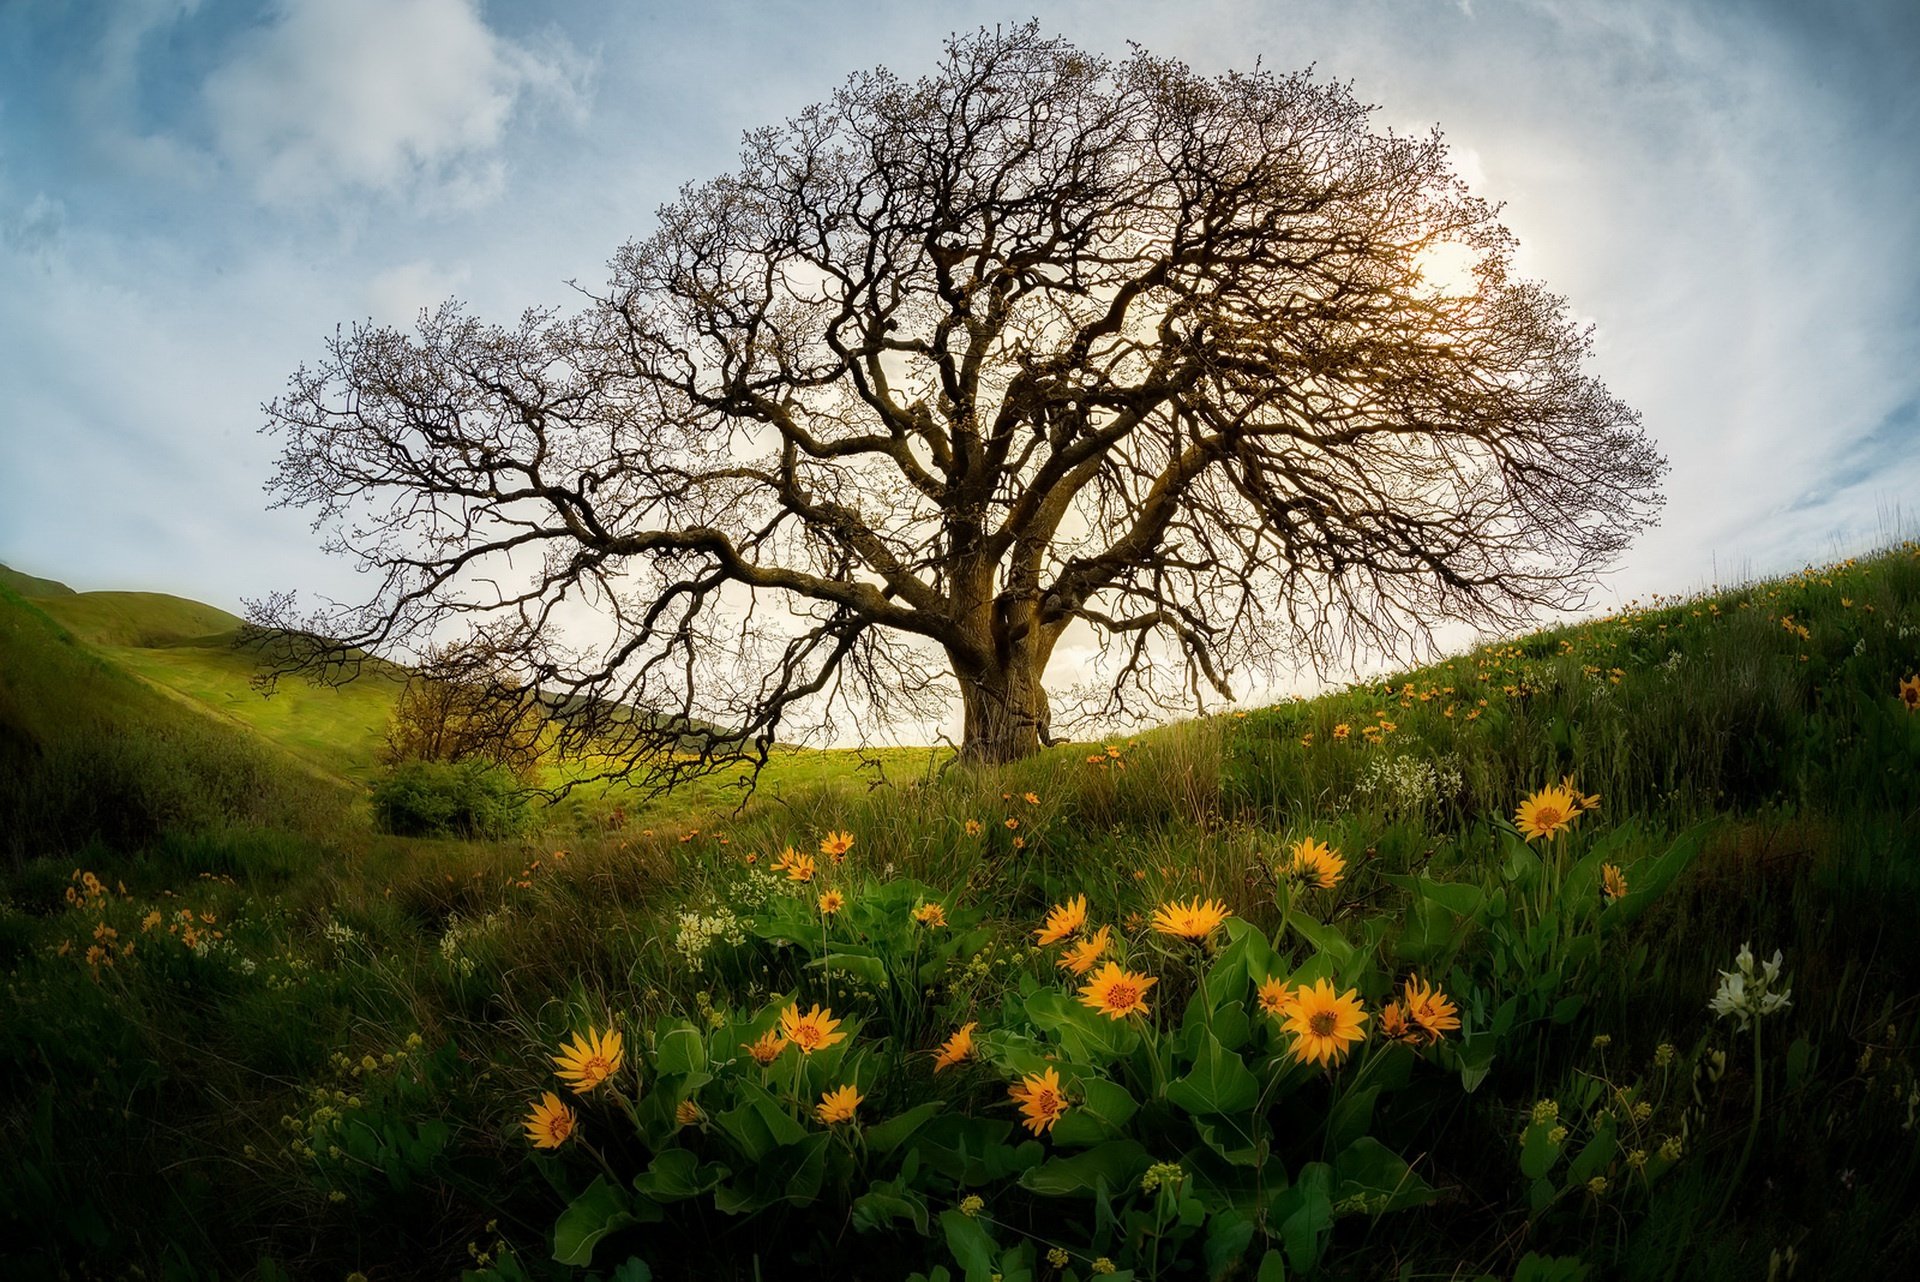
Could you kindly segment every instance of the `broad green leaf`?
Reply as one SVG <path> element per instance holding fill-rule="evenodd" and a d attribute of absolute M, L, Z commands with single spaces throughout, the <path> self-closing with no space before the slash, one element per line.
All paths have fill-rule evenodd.
<path fill-rule="evenodd" d="M 658 1202 L 672 1202 L 699 1196 L 721 1183 L 730 1172 L 726 1166 L 712 1163 L 702 1166 L 697 1156 L 689 1150 L 675 1148 L 666 1150 L 656 1155 L 646 1171 L 635 1177 L 633 1184 L 636 1191 Z"/>
<path fill-rule="evenodd" d="M 1206 1276 L 1215 1282 L 1225 1277 L 1240 1265 L 1252 1240 L 1254 1229 L 1253 1221 L 1240 1211 L 1229 1209 L 1216 1212 L 1210 1219 L 1204 1247 Z"/>
<path fill-rule="evenodd" d="M 807 1131 L 796 1121 L 761 1087 L 750 1081 L 743 1080 L 738 1083 L 740 1105 L 715 1116 L 716 1123 L 750 1161 L 759 1161 L 778 1148 L 800 1142 L 806 1138 Z"/>
<path fill-rule="evenodd" d="M 845 952 L 833 952 L 807 963 L 807 969 L 829 969 L 835 973 L 853 976 L 865 984 L 883 992 L 890 987 L 890 979 L 885 964 L 876 956 Z"/>
<path fill-rule="evenodd" d="M 691 1021 L 681 1020 L 663 1020 L 656 1033 L 655 1072 L 660 1075 L 690 1075 L 704 1071 L 708 1065 L 704 1040 Z"/>
<path fill-rule="evenodd" d="M 1270 1222 L 1277 1222 L 1288 1263 L 1295 1271 L 1310 1273 L 1317 1265 L 1333 1221 L 1331 1196 L 1332 1168 L 1324 1163 L 1310 1163 L 1302 1169 L 1296 1182 L 1273 1200 Z"/>
<path fill-rule="evenodd" d="M 1081 1078 L 1077 1086 L 1082 1098 L 1054 1125 L 1050 1134 L 1054 1143 L 1062 1146 L 1079 1147 L 1090 1146 L 1118 1135 L 1137 1109 L 1137 1104 L 1124 1087 L 1103 1078 Z"/>
<path fill-rule="evenodd" d="M 1062 1196 L 1094 1193 L 1102 1183 L 1110 1190 L 1126 1189 L 1151 1163 L 1151 1157 L 1140 1144 L 1130 1139 L 1107 1141 L 1082 1153 L 1056 1157 L 1025 1172 L 1020 1179 L 1021 1186 L 1042 1195 Z"/>
<path fill-rule="evenodd" d="M 865 1132 L 867 1146 L 870 1151 L 883 1156 L 891 1153 L 912 1136 L 935 1114 L 941 1111 L 945 1105 L 940 1101 L 929 1101 L 888 1119 Z"/>
<path fill-rule="evenodd" d="M 1432 1201 L 1437 1195 L 1436 1191 L 1412 1170 L 1403 1159 L 1370 1136 L 1362 1136 L 1343 1149 L 1335 1163 L 1336 1182 L 1334 1200 L 1364 1199 L 1367 1214 L 1377 1215 L 1405 1209 Z"/>
<path fill-rule="evenodd" d="M 994 1271 L 994 1241 L 977 1218 L 965 1215 L 955 1209 L 941 1212 L 940 1222 L 947 1246 L 962 1271 L 967 1282 L 987 1282 Z"/>
<path fill-rule="evenodd" d="M 622 1190 L 602 1177 L 597 1177 L 562 1213 L 555 1224 L 553 1259 L 564 1264 L 584 1266 L 590 1264 L 594 1247 L 606 1235 L 639 1222 L 631 1211 L 630 1200 Z"/>
<path fill-rule="evenodd" d="M 1165 1095 L 1167 1099 L 1190 1113 L 1205 1115 L 1230 1114 L 1250 1111 L 1260 1097 L 1258 1081 L 1238 1054 L 1226 1050 L 1210 1032 L 1201 1028 L 1196 1042 L 1193 1066 L 1185 1076 L 1167 1084 Z"/>
<path fill-rule="evenodd" d="M 1522 1174 L 1531 1181 L 1543 1178 L 1557 1162 L 1561 1154 L 1561 1145 L 1552 1143 L 1549 1136 L 1558 1123 L 1553 1120 L 1530 1123 L 1523 1134 L 1520 1164 Z"/>

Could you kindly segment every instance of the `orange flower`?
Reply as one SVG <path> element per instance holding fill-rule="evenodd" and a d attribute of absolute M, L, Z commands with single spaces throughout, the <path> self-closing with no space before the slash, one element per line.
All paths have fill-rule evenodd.
<path fill-rule="evenodd" d="M 1081 1003 L 1116 1020 L 1131 1014 L 1148 1012 L 1145 993 L 1157 982 L 1156 978 L 1126 970 L 1110 960 L 1091 981 L 1079 989 Z"/>
<path fill-rule="evenodd" d="M 1416 1046 L 1424 1039 L 1420 1029 L 1411 1023 L 1399 1001 L 1390 1001 L 1383 1006 L 1380 1013 L 1379 1031 L 1385 1040 Z"/>
<path fill-rule="evenodd" d="M 1197 897 L 1185 904 L 1176 900 L 1158 907 L 1153 914 L 1153 928 L 1158 932 L 1197 941 L 1203 940 L 1222 924 L 1225 918 L 1232 915 L 1221 901 L 1210 899 L 1203 901 Z"/>
<path fill-rule="evenodd" d="M 864 1098 L 851 1083 L 822 1094 L 819 1104 L 815 1108 L 815 1119 L 824 1124 L 829 1125 L 852 1120 L 857 1106 Z"/>
<path fill-rule="evenodd" d="M 770 1028 L 761 1037 L 751 1044 L 745 1044 L 745 1048 L 758 1065 L 764 1067 L 771 1064 L 779 1055 L 786 1045 L 786 1041 L 777 1030 Z"/>
<path fill-rule="evenodd" d="M 1457 1012 L 1457 1007 L 1444 993 L 1423 982 L 1417 973 L 1409 977 L 1403 989 L 1406 1017 L 1424 1033 L 1430 1043 L 1438 1043 L 1447 1032 L 1459 1030 L 1461 1024 Z"/>
<path fill-rule="evenodd" d="M 1289 875 L 1320 889 L 1332 889 L 1341 878 L 1346 862 L 1326 844 L 1309 836 L 1291 846 L 1291 859 L 1287 870 Z"/>
<path fill-rule="evenodd" d="M 1084 926 L 1087 915 L 1087 898 L 1083 893 L 1053 907 L 1049 912 L 1043 926 L 1035 932 L 1039 945 L 1050 945 L 1069 938 Z"/>
<path fill-rule="evenodd" d="M 965 831 L 968 836 L 977 836 L 982 830 L 982 826 L 977 820 L 971 819 L 967 819 L 964 825 Z"/>
<path fill-rule="evenodd" d="M 936 1073 L 974 1057 L 973 1033 L 978 1022 L 970 1021 L 964 1025 L 945 1041 L 936 1054 L 934 1069 Z"/>
<path fill-rule="evenodd" d="M 1602 893 L 1607 900 L 1617 900 L 1625 897 L 1628 892 L 1628 883 L 1622 870 L 1610 863 L 1602 864 Z"/>
<path fill-rule="evenodd" d="M 1257 991 L 1257 1000 L 1262 1009 L 1268 1014 L 1278 1019 L 1284 1019 L 1293 1001 L 1292 991 L 1284 981 L 1278 978 L 1271 978 L 1260 985 Z"/>
<path fill-rule="evenodd" d="M 592 1090 L 615 1074 L 624 1062 L 622 1035 L 616 1030 L 609 1030 L 603 1037 L 591 1025 L 584 1038 L 577 1034 L 552 1058 L 558 1073 L 576 1094 L 583 1094 Z"/>
<path fill-rule="evenodd" d="M 531 1109 L 524 1122 L 527 1140 L 537 1148 L 557 1149 L 574 1133 L 576 1122 L 574 1111 L 549 1090 Z"/>
<path fill-rule="evenodd" d="M 914 920 L 929 929 L 945 927 L 947 923 L 943 906 L 935 901 L 919 905 L 913 909 L 911 915 Z"/>
<path fill-rule="evenodd" d="M 845 902 L 844 897 L 837 891 L 830 890 L 824 893 L 819 897 L 818 904 L 819 909 L 823 916 L 829 916 L 839 912 L 844 906 Z"/>
<path fill-rule="evenodd" d="M 1294 1036 L 1292 1052 L 1296 1058 L 1321 1064 L 1336 1063 L 1343 1059 L 1349 1045 L 1364 1038 L 1363 1027 L 1369 1017 L 1362 1010 L 1355 988 L 1337 996 L 1331 984 L 1323 977 L 1311 987 L 1301 986 L 1296 989 L 1293 1003 L 1285 1020 L 1285 1030 Z"/>
<path fill-rule="evenodd" d="M 1049 1066 L 1043 1073 L 1026 1075 L 1021 1082 L 1009 1088 L 1009 1096 L 1019 1103 L 1024 1125 L 1036 1136 L 1049 1131 L 1055 1123 L 1069 1108 L 1056 1070 Z"/>
<path fill-rule="evenodd" d="M 679 1102 L 676 1107 L 675 1114 L 676 1125 L 683 1127 L 696 1124 L 701 1118 L 701 1111 L 697 1103 L 690 1098 Z"/>
<path fill-rule="evenodd" d="M 1096 933 L 1072 944 L 1057 961 L 1058 966 L 1071 970 L 1076 976 L 1084 975 L 1107 949 L 1110 939 L 1111 926 L 1102 926 Z"/>
<path fill-rule="evenodd" d="M 800 1013 L 797 1004 L 788 1008 L 780 1017 L 780 1029 L 786 1041 L 796 1046 L 805 1054 L 809 1055 L 844 1040 L 846 1034 L 834 1031 L 842 1021 L 832 1018 L 830 1010 L 825 1010 L 816 1003 L 806 1015 Z"/>
<path fill-rule="evenodd" d="M 1030 791 L 1023 794 L 1023 800 L 1030 806 L 1036 806 L 1040 804 L 1040 800 L 1036 793 Z"/>
<path fill-rule="evenodd" d="M 1901 680 L 1898 689 L 1898 697 L 1909 712 L 1920 711 L 1920 674 Z"/>
<path fill-rule="evenodd" d="M 821 853 L 830 857 L 836 864 L 842 862 L 854 843 L 854 836 L 848 831 L 830 831 L 822 838 L 819 847 Z"/>
<path fill-rule="evenodd" d="M 1582 811 L 1581 798 L 1576 797 L 1570 788 L 1548 786 L 1525 798 L 1516 811 L 1515 823 L 1521 834 L 1529 840 L 1545 837 L 1550 839 L 1571 827 Z"/>

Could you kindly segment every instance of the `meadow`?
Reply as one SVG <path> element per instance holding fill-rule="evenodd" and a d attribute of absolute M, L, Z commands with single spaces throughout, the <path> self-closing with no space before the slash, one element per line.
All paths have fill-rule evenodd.
<path fill-rule="evenodd" d="M 499 839 L 404 838 L 379 831 L 366 797 L 401 676 L 259 698 L 229 617 L 175 598 L 65 593 L 47 580 L 0 576 L 0 1145 L 0 1266 L 6 1277 L 519 1280 L 832 1277 L 1016 1282 L 1113 1278 L 1821 1278 L 1920 1266 L 1917 1038 L 1920 990 L 1920 546 L 1502 641 L 1317 699 L 1222 714 L 985 770 L 927 751 L 778 754 L 749 801 L 722 779 L 645 804 L 614 789 L 577 790 Z"/>

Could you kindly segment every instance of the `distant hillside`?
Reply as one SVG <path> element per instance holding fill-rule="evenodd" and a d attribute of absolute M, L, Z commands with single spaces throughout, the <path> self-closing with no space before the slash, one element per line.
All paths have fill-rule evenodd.
<path fill-rule="evenodd" d="M 145 592 L 98 591 L 52 596 L 37 602 L 40 608 L 80 640 L 96 645 L 155 647 L 198 641 L 232 633 L 243 625 L 242 619 L 218 608 L 169 594 Z"/>
<path fill-rule="evenodd" d="M 96 840 L 134 850 L 166 831 L 242 823 L 299 827 L 347 803 L 348 791 L 243 727 L 141 681 L 81 642 L 36 603 L 0 586 L 0 854 L 15 857 L 72 850 Z"/>
<path fill-rule="evenodd" d="M 24 598 L 40 598 L 73 595 L 75 591 L 61 582 L 29 575 L 0 563 L 0 585 Z"/>

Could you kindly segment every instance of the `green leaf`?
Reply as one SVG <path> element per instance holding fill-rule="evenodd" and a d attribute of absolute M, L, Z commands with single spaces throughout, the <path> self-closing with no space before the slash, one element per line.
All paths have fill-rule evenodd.
<path fill-rule="evenodd" d="M 1611 1161 L 1616 1152 L 1615 1125 L 1611 1117 L 1604 1114 L 1595 1123 L 1593 1135 L 1570 1164 L 1568 1182 L 1571 1187 L 1584 1184 Z"/>
<path fill-rule="evenodd" d="M 994 1271 L 994 1241 L 977 1218 L 965 1215 L 956 1210 L 941 1212 L 940 1221 L 946 1243 L 956 1262 L 963 1271 L 966 1282 L 987 1282 Z"/>
<path fill-rule="evenodd" d="M 1025 1004 L 1025 1013 L 1035 1026 L 1055 1036 L 1072 1061 L 1084 1064 L 1103 1064 L 1130 1053 L 1139 1042 L 1139 1035 L 1129 1019 L 1113 1020 L 1101 1014 L 1060 990 L 1049 989 L 1033 995 Z"/>
<path fill-rule="evenodd" d="M 708 1065 L 704 1040 L 693 1024 L 685 1020 L 663 1020 L 656 1033 L 655 1072 L 660 1075 L 688 1075 L 703 1072 Z"/>
<path fill-rule="evenodd" d="M 1371 1122 L 1374 1104 L 1380 1092 L 1376 1085 L 1346 1092 L 1328 1113 L 1326 1150 L 1329 1155 L 1340 1153 L 1361 1136 L 1366 1134 Z"/>
<path fill-rule="evenodd" d="M 1362 1136 L 1343 1149 L 1335 1163 L 1336 1180 L 1335 1201 L 1364 1198 L 1368 1214 L 1378 1215 L 1422 1205 L 1435 1199 L 1438 1193 L 1411 1169 L 1403 1159 L 1370 1136 Z"/>
<path fill-rule="evenodd" d="M 1269 1250 L 1263 1258 L 1255 1276 L 1255 1282 L 1286 1282 L 1286 1269 L 1281 1250 Z"/>
<path fill-rule="evenodd" d="M 869 1151 L 883 1156 L 891 1153 L 907 1140 L 945 1106 L 941 1101 L 929 1101 L 891 1118 L 867 1130 L 864 1137 Z"/>
<path fill-rule="evenodd" d="M 1254 1229 L 1253 1220 L 1238 1210 L 1227 1209 L 1216 1212 L 1210 1220 L 1204 1246 L 1206 1276 L 1215 1282 L 1225 1277 L 1240 1265 L 1252 1240 Z"/>
<path fill-rule="evenodd" d="M 1561 1154 L 1561 1146 L 1550 1141 L 1549 1136 L 1558 1123 L 1553 1120 L 1530 1123 L 1523 1134 L 1520 1167 L 1523 1175 L 1530 1180 L 1536 1180 L 1545 1176 L 1557 1162 Z"/>
<path fill-rule="evenodd" d="M 1152 1163 L 1148 1153 L 1140 1144 L 1130 1139 L 1119 1139 L 1103 1143 L 1083 1153 L 1056 1157 L 1025 1172 L 1020 1179 L 1020 1186 L 1049 1197 L 1094 1193 L 1102 1184 L 1111 1191 L 1127 1188 Z"/>
<path fill-rule="evenodd" d="M 590 1264 L 593 1248 L 606 1235 L 639 1222 L 631 1212 L 629 1199 L 624 1191 L 599 1176 L 562 1212 L 555 1225 L 553 1258 L 560 1263 L 583 1266 Z"/>
<path fill-rule="evenodd" d="M 1320 954 L 1327 957 L 1336 971 L 1344 971 L 1354 957 L 1355 949 L 1334 926 L 1317 922 L 1302 913 L 1289 918 L 1292 928 Z"/>
<path fill-rule="evenodd" d="M 1687 830 L 1674 839 L 1665 852 L 1650 862 L 1643 861 L 1629 870 L 1629 894 L 1606 906 L 1601 917 L 1602 929 L 1616 929 L 1633 921 L 1699 856 L 1707 838 L 1721 822 L 1717 818 L 1705 821 Z"/>
<path fill-rule="evenodd" d="M 743 1079 L 737 1084 L 741 1102 L 737 1107 L 716 1115 L 716 1124 L 734 1142 L 749 1161 L 759 1161 L 778 1148 L 801 1142 L 808 1133 L 761 1086 Z"/>
<path fill-rule="evenodd" d="M 1056 1145 L 1084 1148 L 1116 1136 L 1137 1110 L 1137 1104 L 1123 1086 L 1104 1079 L 1090 1077 L 1079 1080 L 1078 1087 L 1082 1097 L 1054 1126 L 1050 1134 Z"/>
<path fill-rule="evenodd" d="M 929 1231 L 929 1211 L 924 1197 L 902 1181 L 874 1181 L 867 1192 L 854 1200 L 851 1209 L 851 1220 L 856 1230 L 868 1232 L 888 1230 L 897 1221 L 910 1221 L 919 1234 L 926 1236 Z"/>
<path fill-rule="evenodd" d="M 1333 1169 L 1324 1163 L 1310 1163 L 1302 1169 L 1298 1181 L 1274 1199 L 1270 1220 L 1277 1222 L 1289 1265 L 1296 1271 L 1309 1274 L 1317 1265 L 1333 1222 L 1331 1193 Z"/>
<path fill-rule="evenodd" d="M 631 1256 L 628 1260 L 618 1267 L 610 1278 L 610 1282 L 652 1282 L 653 1275 L 650 1266 L 638 1256 Z"/>
<path fill-rule="evenodd" d="M 675 1148 L 657 1154 L 646 1171 L 635 1177 L 633 1184 L 636 1191 L 658 1202 L 672 1202 L 699 1196 L 720 1184 L 730 1172 L 727 1167 L 713 1163 L 702 1166 L 697 1156 L 688 1150 Z"/>
<path fill-rule="evenodd" d="M 827 954 L 808 963 L 807 969 L 830 969 L 834 972 L 853 976 L 865 984 L 883 992 L 890 987 L 890 979 L 885 965 L 878 957 L 856 953 L 836 952 Z"/>
<path fill-rule="evenodd" d="M 1250 1111 L 1260 1097 L 1258 1081 L 1239 1055 L 1226 1050 L 1210 1031 L 1201 1028 L 1197 1041 L 1193 1066 L 1185 1076 L 1168 1084 L 1165 1093 L 1168 1100 L 1190 1113 L 1202 1115 L 1232 1114 Z"/>

